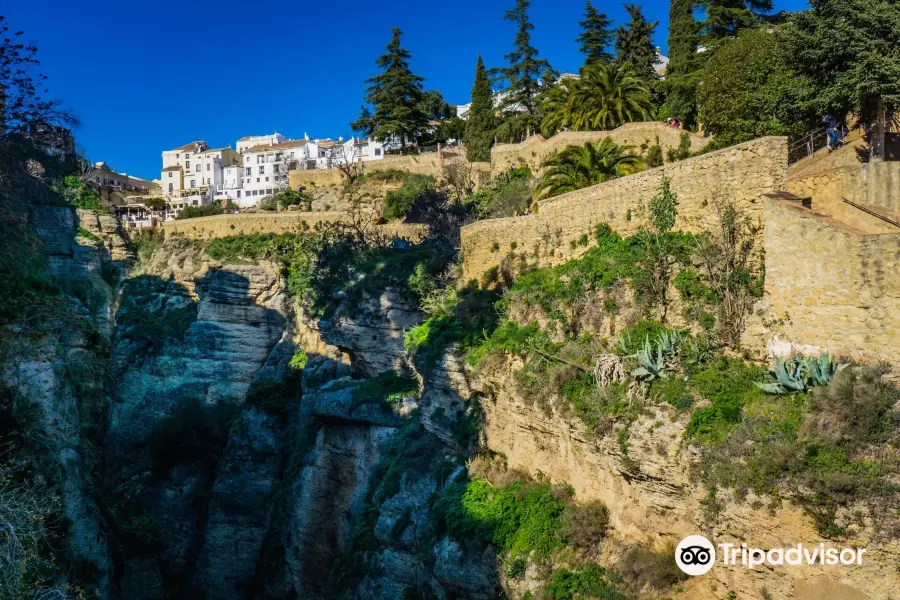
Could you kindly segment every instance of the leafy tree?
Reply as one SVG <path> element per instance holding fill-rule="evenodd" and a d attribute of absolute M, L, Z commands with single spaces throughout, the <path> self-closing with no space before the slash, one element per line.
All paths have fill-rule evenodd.
<path fill-rule="evenodd" d="M 466 129 L 466 122 L 455 115 L 450 118 L 443 120 L 437 128 L 434 134 L 435 140 L 440 143 L 444 143 L 451 139 L 456 140 L 460 140 L 464 137 Z"/>
<path fill-rule="evenodd" d="M 472 162 L 485 162 L 490 160 L 490 149 L 493 143 L 493 134 L 496 127 L 492 93 L 489 80 L 480 54 L 476 66 L 474 82 L 471 93 L 471 105 L 465 131 L 464 139 L 468 160 Z"/>
<path fill-rule="evenodd" d="M 694 18 L 694 0 L 670 0 L 669 19 L 668 55 L 669 61 L 666 68 L 665 83 L 667 98 L 668 114 L 679 118 L 687 124 L 693 122 L 696 114 L 696 91 L 698 63 L 697 49 L 699 42 L 699 27 Z"/>
<path fill-rule="evenodd" d="M 707 46 L 714 46 L 716 41 L 734 37 L 740 30 L 758 25 L 765 20 L 765 13 L 771 12 L 773 8 L 773 0 L 706 0 L 706 20 L 704 24 L 704 30 Z"/>
<path fill-rule="evenodd" d="M 543 198 L 554 196 L 600 183 L 619 176 L 631 174 L 644 168 L 644 162 L 640 157 L 630 153 L 632 146 L 619 146 L 608 137 L 598 144 L 587 142 L 584 146 L 571 146 L 542 163 L 546 169 L 535 191 L 535 196 Z"/>
<path fill-rule="evenodd" d="M 582 78 L 574 84 L 569 102 L 572 115 L 572 126 L 578 130 L 611 130 L 625 123 L 650 118 L 653 107 L 649 89 L 643 80 L 636 76 L 628 64 L 619 67 L 600 64 L 584 70 Z"/>
<path fill-rule="evenodd" d="M 539 122 L 538 95 L 543 85 L 551 84 L 556 78 L 556 74 L 547 60 L 538 58 L 538 50 L 531 45 L 531 31 L 534 27 L 528 19 L 527 11 L 530 5 L 530 0 L 516 0 L 515 8 L 505 11 L 504 19 L 517 24 L 518 29 L 514 42 L 514 50 L 504 56 L 510 66 L 491 70 L 508 84 L 500 102 L 500 108 L 511 122 L 503 131 L 520 138 L 523 128 L 527 131 L 536 129 Z"/>
<path fill-rule="evenodd" d="M 701 72 L 697 94 L 700 119 L 707 131 L 715 137 L 714 143 L 721 147 L 766 135 L 782 135 L 802 133 L 809 118 L 809 105 L 815 95 L 807 79 L 794 71 L 785 60 L 776 35 L 763 29 L 743 30 L 735 40 L 728 41 L 715 52 Z"/>
<path fill-rule="evenodd" d="M 588 66 L 597 62 L 608 63 L 612 62 L 615 56 L 607 50 L 615 41 L 615 33 L 609 28 L 613 21 L 604 13 L 598 12 L 589 0 L 586 1 L 584 20 L 579 21 L 582 32 L 576 40 L 580 45 L 580 50 L 586 57 L 584 65 Z"/>
<path fill-rule="evenodd" d="M 376 59 L 376 64 L 383 72 L 366 80 L 369 85 L 366 91 L 365 101 L 374 107 L 374 114 L 363 108 L 359 119 L 351 124 L 354 129 L 382 141 L 398 139 L 404 151 L 408 143 L 415 143 L 426 128 L 428 119 L 422 109 L 423 96 L 422 89 L 423 78 L 412 73 L 409 67 L 410 52 L 400 46 L 401 29 L 395 27 L 392 31 L 392 40 L 386 47 L 387 53 Z"/>
<path fill-rule="evenodd" d="M 794 15 L 784 34 L 785 59 L 811 79 L 817 90 L 817 105 L 821 113 L 829 112 L 836 113 L 854 112 L 869 129 L 870 156 L 876 160 L 883 158 L 886 118 L 889 111 L 900 108 L 900 8 L 895 0 L 811 0 L 811 10 Z"/>
<path fill-rule="evenodd" d="M 627 24 L 619 27 L 616 31 L 615 47 L 618 65 L 630 63 L 634 71 L 635 75 L 650 83 L 658 78 L 653 67 L 658 57 L 652 37 L 658 24 L 658 21 L 648 22 L 642 13 L 640 5 L 632 4 L 623 5 L 631 18 Z"/>
<path fill-rule="evenodd" d="M 451 118 L 455 113 L 454 108 L 447 102 L 439 91 L 434 90 L 423 91 L 420 107 L 428 120 L 441 120 Z"/>

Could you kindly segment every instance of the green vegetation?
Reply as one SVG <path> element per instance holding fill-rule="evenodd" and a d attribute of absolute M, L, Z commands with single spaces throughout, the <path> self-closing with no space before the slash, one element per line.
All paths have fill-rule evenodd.
<path fill-rule="evenodd" d="M 629 174 L 642 170 L 645 165 L 643 159 L 631 153 L 632 147 L 616 145 L 610 138 L 606 138 L 599 144 L 587 143 L 583 146 L 570 146 L 545 161 L 543 165 L 546 169 L 535 191 L 535 196 L 542 198 L 554 196 L 600 183 L 620 176 Z"/>
<path fill-rule="evenodd" d="M 255 406 L 268 413 L 278 415 L 297 403 L 299 399 L 299 383 L 296 376 L 288 372 L 286 379 L 272 380 L 256 380 L 251 383 L 246 395 L 246 403 L 251 406 Z"/>
<path fill-rule="evenodd" d="M 311 207 L 312 197 L 304 191 L 300 191 L 289 189 L 276 191 L 276 193 L 263 199 L 259 205 L 262 210 L 271 211 L 275 211 L 279 205 L 284 209 L 291 206 L 297 206 L 304 211 L 309 211 Z"/>
<path fill-rule="evenodd" d="M 609 50 L 615 39 L 615 33 L 609 28 L 613 21 L 604 13 L 598 12 L 589 0 L 586 0 L 584 18 L 578 24 L 582 32 L 576 40 L 580 45 L 580 50 L 585 56 L 585 66 L 590 66 L 596 63 L 609 64 L 615 59 Z"/>
<path fill-rule="evenodd" d="M 512 216 L 517 213 L 524 214 L 530 207 L 532 200 L 532 174 L 529 168 L 524 167 L 510 169 L 506 172 L 495 176 L 487 185 L 483 186 L 475 193 L 470 195 L 465 201 L 470 208 L 470 212 L 479 219 L 506 217 Z"/>
<path fill-rule="evenodd" d="M 399 189 L 388 192 L 384 200 L 382 214 L 387 220 L 403 219 L 410 215 L 418 205 L 429 202 L 438 194 L 433 176 L 407 173 L 404 177 L 403 186 Z"/>
<path fill-rule="evenodd" d="M 179 220 L 218 215 L 226 213 L 224 209 L 214 204 L 209 205 L 197 206 L 188 206 L 182 209 L 175 218 Z"/>
<path fill-rule="evenodd" d="M 762 29 L 743 30 L 737 38 L 726 42 L 712 56 L 699 73 L 700 82 L 697 92 L 699 115 L 705 130 L 713 134 L 715 147 L 719 148 L 767 135 L 798 135 L 805 132 L 813 115 L 809 110 L 814 91 L 806 78 L 795 70 L 793 57 L 787 58 L 780 47 L 779 37 L 775 32 Z"/>
<path fill-rule="evenodd" d="M 478 55 L 473 86 L 471 92 L 471 104 L 464 139 L 468 160 L 472 162 L 486 162 L 490 160 L 490 149 L 493 144 L 493 137 L 495 126 L 495 117 L 493 103 L 493 95 L 481 55 Z"/>
<path fill-rule="evenodd" d="M 653 40 L 658 21 L 648 22 L 641 11 L 641 6 L 634 4 L 624 4 L 629 16 L 629 22 L 619 27 L 616 31 L 615 49 L 618 65 L 630 64 L 636 77 L 642 80 L 649 85 L 657 79 L 654 67 L 656 59 L 656 47 Z"/>
<path fill-rule="evenodd" d="M 101 238 L 89 231 L 80 227 L 76 231 L 76 237 L 84 238 L 91 242 L 94 245 L 103 245 L 103 241 Z"/>
<path fill-rule="evenodd" d="M 517 27 L 512 51 L 504 56 L 510 65 L 489 70 L 491 74 L 507 82 L 506 92 L 499 103 L 501 117 L 494 135 L 503 140 L 512 142 L 524 139 L 529 132 L 537 131 L 540 125 L 539 110 L 539 94 L 544 86 L 549 86 L 556 78 L 556 74 L 547 60 L 538 58 L 539 52 L 531 43 L 531 31 L 535 28 L 528 18 L 528 10 L 531 4 L 530 0 L 516 0 L 514 8 L 505 11 L 504 20 L 514 23 Z"/>
<path fill-rule="evenodd" d="M 400 46 L 401 29 L 394 27 L 392 31 L 392 39 L 386 47 L 387 52 L 376 60 L 376 66 L 384 71 L 366 80 L 367 86 L 365 100 L 375 110 L 371 113 L 367 107 L 363 107 L 360 117 L 350 126 L 356 131 L 362 132 L 367 136 L 379 139 L 390 139 L 396 135 L 405 151 L 408 144 L 416 143 L 425 130 L 428 120 L 421 104 L 423 99 L 422 86 L 423 78 L 413 73 L 409 68 L 410 52 Z"/>
<path fill-rule="evenodd" d="M 181 340 L 192 323 L 196 320 L 197 303 L 186 299 L 187 293 L 172 281 L 165 281 L 152 276 L 142 276 L 125 280 L 118 320 L 118 338 L 132 341 L 140 354 L 149 355 L 157 355 L 169 340 Z"/>
<path fill-rule="evenodd" d="M 380 374 L 376 377 L 363 380 L 352 392 L 352 402 L 351 409 L 355 408 L 364 404 L 373 403 L 379 404 L 384 410 L 389 411 L 401 400 L 406 397 L 419 397 L 419 385 L 416 378 L 400 376 L 392 371 L 388 371 Z"/>
<path fill-rule="evenodd" d="M 63 178 L 59 191 L 71 204 L 74 208 L 90 210 L 102 210 L 99 196 L 90 183 L 74 175 L 70 175 Z"/>
<path fill-rule="evenodd" d="M 584 68 L 580 78 L 575 81 L 565 81 L 558 83 L 554 92 L 549 91 L 541 127 L 544 136 L 551 136 L 565 127 L 578 131 L 598 131 L 611 130 L 625 123 L 649 119 L 653 111 L 653 103 L 647 81 L 636 75 L 629 64 L 619 66 L 602 63 L 598 63 Z"/>
<path fill-rule="evenodd" d="M 553 572 L 547 590 L 548 596 L 554 600 L 577 600 L 583 598 L 595 598 L 599 600 L 627 600 L 627 596 L 617 591 L 617 586 L 620 581 L 619 577 L 594 563 L 589 563 L 575 570 L 561 569 Z"/>

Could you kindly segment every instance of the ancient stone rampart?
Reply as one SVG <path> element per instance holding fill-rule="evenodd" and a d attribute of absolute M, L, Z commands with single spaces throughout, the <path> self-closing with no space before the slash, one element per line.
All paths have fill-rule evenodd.
<path fill-rule="evenodd" d="M 765 290 L 771 318 L 783 320 L 771 348 L 775 353 L 828 351 L 864 359 L 885 359 L 893 363 L 900 363 L 900 346 L 897 335 L 900 324 L 900 233 L 869 233 L 801 205 L 798 199 L 779 194 L 764 198 L 766 270 Z"/>
<path fill-rule="evenodd" d="M 641 153 L 641 146 L 645 144 L 649 146 L 655 145 L 658 140 L 665 153 L 668 148 L 678 148 L 682 133 L 688 133 L 692 151 L 697 151 L 710 141 L 709 139 L 659 122 L 640 122 L 626 124 L 610 131 L 595 131 L 561 132 L 547 139 L 539 134 L 534 135 L 520 143 L 512 144 L 496 144 L 491 151 L 491 165 L 493 174 L 502 173 L 513 167 L 527 166 L 533 171 L 538 171 L 543 161 L 571 145 L 582 145 L 588 142 L 599 143 L 609 136 L 616 144 L 633 146 L 635 152 Z"/>
<path fill-rule="evenodd" d="M 540 202 L 534 215 L 480 221 L 466 226 L 461 231 L 461 247 L 465 280 L 482 279 L 488 270 L 506 263 L 513 272 L 530 265 L 550 266 L 581 256 L 588 246 L 581 243 L 589 239 L 597 224 L 607 224 L 623 235 L 632 234 L 645 220 L 643 212 L 648 200 L 659 192 L 663 177 L 668 178 L 672 189 L 678 196 L 677 230 L 700 232 L 712 228 L 717 222 L 716 205 L 725 201 L 732 201 L 755 222 L 762 224 L 761 194 L 785 190 L 787 185 L 787 139 L 782 137 L 766 137 L 569 193 Z"/>
<path fill-rule="evenodd" d="M 341 212 L 282 212 L 280 213 L 261 213 L 230 215 L 222 215 L 170 221 L 163 223 L 163 230 L 166 236 L 177 235 L 199 240 L 203 240 L 241 235 L 298 233 L 311 230 L 326 223 L 348 222 L 348 214 Z M 422 225 L 398 223 L 389 223 L 373 227 L 373 232 L 387 236 L 396 236 L 408 238 L 412 241 L 419 241 L 426 233 L 426 227 Z"/>

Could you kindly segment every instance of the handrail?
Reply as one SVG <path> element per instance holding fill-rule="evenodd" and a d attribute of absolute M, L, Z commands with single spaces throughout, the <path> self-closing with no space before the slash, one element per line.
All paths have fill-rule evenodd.
<path fill-rule="evenodd" d="M 896 221 L 877 212 L 865 206 L 845 198 L 843 198 L 843 202 L 848 204 L 864 212 L 896 227 L 900 228 L 900 222 Z"/>

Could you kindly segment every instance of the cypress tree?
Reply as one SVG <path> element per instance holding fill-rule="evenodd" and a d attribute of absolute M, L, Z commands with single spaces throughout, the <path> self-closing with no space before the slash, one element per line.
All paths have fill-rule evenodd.
<path fill-rule="evenodd" d="M 650 83 L 658 78 L 653 67 L 658 57 L 652 36 L 659 22 L 648 22 L 642 13 L 640 5 L 630 4 L 623 4 L 631 19 L 627 24 L 618 28 L 616 32 L 615 48 L 618 64 L 631 63 L 634 75 Z"/>
<path fill-rule="evenodd" d="M 669 13 L 668 62 L 665 75 L 665 87 L 668 93 L 667 100 L 670 115 L 681 118 L 687 123 L 693 122 L 696 111 L 696 73 L 698 69 L 697 50 L 699 42 L 699 27 L 694 18 L 694 0 L 671 0 Z"/>
<path fill-rule="evenodd" d="M 479 54 L 476 67 L 474 82 L 471 92 L 471 105 L 465 131 L 464 141 L 468 160 L 472 162 L 482 162 L 490 160 L 490 149 L 492 145 L 495 125 L 494 110 L 492 92 L 486 70 L 481 56 Z"/>
<path fill-rule="evenodd" d="M 397 139 L 405 151 L 407 143 L 414 143 L 420 137 L 427 127 L 427 118 L 422 109 L 422 86 L 423 78 L 412 73 L 409 67 L 410 52 L 400 46 L 401 29 L 395 27 L 392 31 L 392 40 L 386 47 L 387 53 L 376 59 L 376 64 L 384 72 L 366 80 L 369 85 L 366 91 L 365 99 L 375 110 L 369 116 L 364 108 L 359 120 L 351 124 L 354 129 L 364 131 L 375 138 L 384 141 Z"/>
<path fill-rule="evenodd" d="M 613 21 L 604 13 L 598 12 L 588 0 L 586 2 L 584 19 L 579 22 L 582 32 L 576 40 L 581 44 L 580 51 L 586 55 L 585 65 L 590 65 L 597 62 L 606 63 L 611 63 L 615 57 L 607 50 L 614 43 L 615 35 L 609 28 Z"/>
<path fill-rule="evenodd" d="M 542 82 L 551 83 L 556 77 L 547 59 L 538 59 L 538 50 L 531 45 L 531 30 L 535 29 L 528 19 L 527 11 L 530 5 L 530 0 L 516 0 L 515 8 L 505 11 L 504 19 L 517 24 L 518 29 L 514 42 L 514 51 L 504 56 L 510 66 L 491 70 L 509 83 L 501 103 L 501 108 L 523 111 L 530 117 L 535 117 L 538 112 L 537 96 L 541 89 Z M 530 126 L 534 127 L 534 119 L 529 119 Z"/>

